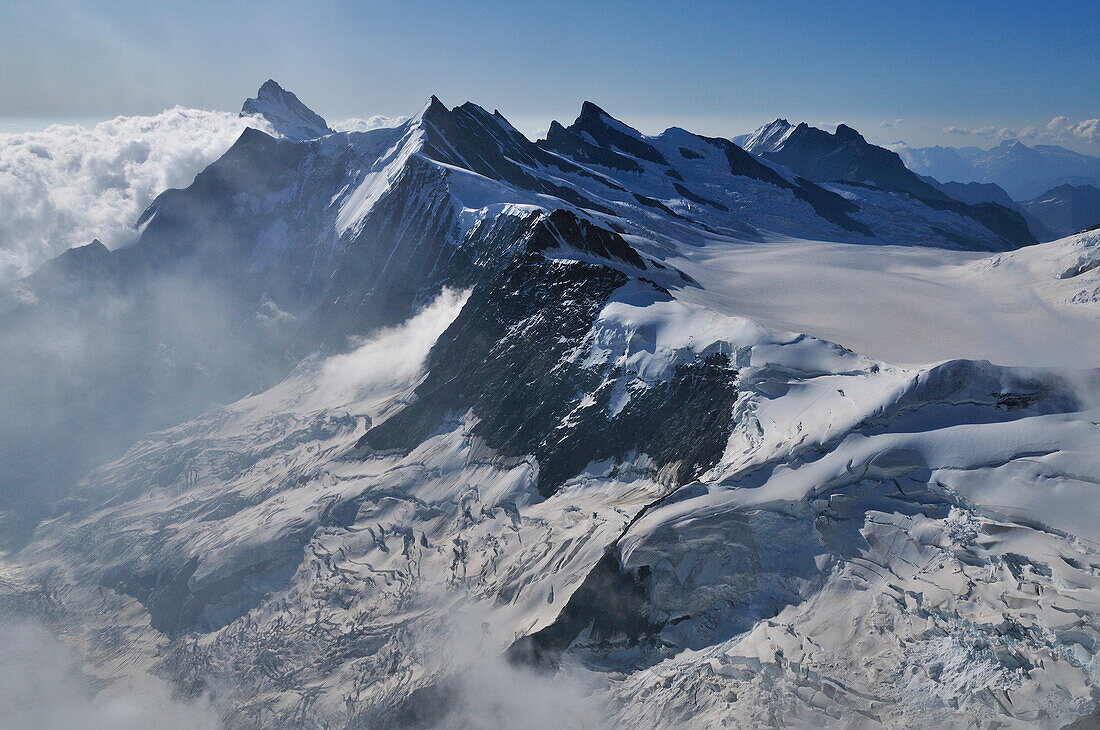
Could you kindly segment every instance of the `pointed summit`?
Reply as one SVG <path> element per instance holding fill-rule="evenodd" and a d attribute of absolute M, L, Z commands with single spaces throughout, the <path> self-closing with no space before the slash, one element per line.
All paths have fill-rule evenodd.
<path fill-rule="evenodd" d="M 593 102 L 586 100 L 582 102 L 581 110 L 579 118 L 603 117 L 608 119 L 612 119 L 609 114 Z"/>
<path fill-rule="evenodd" d="M 765 151 L 775 151 L 795 128 L 786 119 L 778 118 L 773 121 L 759 128 L 745 139 L 741 146 L 746 150 L 755 154 L 759 154 Z"/>
<path fill-rule="evenodd" d="M 668 162 L 661 153 L 648 142 L 642 133 L 613 117 L 591 101 L 583 101 L 580 114 L 575 122 L 566 129 L 575 139 L 566 143 L 558 129 L 551 127 L 552 137 L 548 132 L 548 142 L 566 149 L 588 144 L 592 144 L 619 157 L 624 153 L 628 156 L 666 166 Z M 628 160 L 625 164 L 632 169 L 638 163 Z M 595 161 L 596 156 L 590 155 L 590 159 Z M 622 163 L 611 166 L 622 167 Z"/>
<path fill-rule="evenodd" d="M 289 139 L 302 140 L 313 139 L 333 133 L 323 118 L 304 105 L 294 94 L 284 89 L 273 80 L 269 79 L 260 88 L 256 97 L 247 99 L 242 107 L 241 115 L 259 115 L 268 120 L 278 134 Z"/>

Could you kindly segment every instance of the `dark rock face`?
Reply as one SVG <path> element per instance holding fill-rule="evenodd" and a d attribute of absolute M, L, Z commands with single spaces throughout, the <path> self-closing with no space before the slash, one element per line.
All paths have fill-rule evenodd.
<path fill-rule="evenodd" d="M 662 626 L 652 622 L 649 615 L 648 591 L 649 569 L 645 566 L 635 573 L 624 570 L 615 555 L 615 550 L 609 550 L 588 575 L 583 583 L 571 596 L 566 606 L 553 623 L 541 630 L 520 639 L 509 648 L 508 657 L 512 662 L 543 668 L 556 667 L 562 655 L 585 629 L 591 628 L 589 646 L 611 652 L 616 646 L 630 646 L 655 636 Z"/>
<path fill-rule="evenodd" d="M 627 282 L 626 276 L 610 268 L 584 263 L 553 262 L 528 251 L 509 267 L 475 289 L 459 317 L 434 346 L 427 361 L 428 376 L 417 389 L 414 403 L 367 433 L 359 444 L 376 450 L 411 449 L 437 430 L 448 415 L 459 415 L 469 408 L 480 419 L 474 433 L 505 455 L 533 454 L 569 411 L 599 383 L 600 375 L 568 361 L 567 356 L 579 346 L 612 292 Z"/>
<path fill-rule="evenodd" d="M 1018 212 L 995 203 L 982 203 L 970 205 L 954 200 L 922 199 L 923 203 L 934 209 L 951 211 L 976 221 L 1001 238 L 1016 247 L 1030 245 L 1038 242 L 1024 217 Z"/>
<path fill-rule="evenodd" d="M 667 167 L 669 163 L 663 155 L 652 145 L 639 138 L 636 132 L 616 120 L 590 101 L 585 101 L 582 105 L 580 116 L 569 129 L 575 136 L 586 135 L 604 149 L 618 150 L 631 156 Z"/>
<path fill-rule="evenodd" d="M 993 203 L 1004 208 L 1021 214 L 1034 237 L 1040 241 L 1049 241 L 1059 237 L 1050 228 L 1028 210 L 1025 204 L 1014 202 L 1005 189 L 995 183 L 984 183 L 974 182 L 964 183 L 952 181 L 942 183 L 932 178 L 922 176 L 922 179 L 936 187 L 947 195 L 970 206 L 976 206 L 987 203 Z"/>
<path fill-rule="evenodd" d="M 542 144 L 548 149 L 553 150 L 566 157 L 588 164 L 594 164 L 609 168 L 640 174 L 644 168 L 630 157 L 591 143 L 583 138 L 570 128 L 566 128 L 556 121 L 552 121 L 546 138 Z"/>
<path fill-rule="evenodd" d="M 666 383 L 628 385 L 632 378 L 614 367 L 589 368 L 581 365 L 591 325 L 614 291 L 628 281 L 623 273 L 602 265 L 548 260 L 534 252 L 563 245 L 632 263 L 642 262 L 622 238 L 561 211 L 528 223 L 527 247 L 497 271 L 485 272 L 462 312 L 429 354 L 426 379 L 417 389 L 414 402 L 363 436 L 358 447 L 376 450 L 410 450 L 440 428 L 446 419 L 471 409 L 478 420 L 473 433 L 505 456 L 534 455 L 539 463 L 539 490 L 548 495 L 590 463 L 610 458 L 622 461 L 632 452 L 649 454 L 661 467 L 676 462 L 675 479 L 685 482 L 719 459 L 729 432 L 736 389 L 728 357 L 718 354 L 681 364 Z M 630 400 L 618 413 L 610 415 L 610 398 L 616 387 L 634 387 Z"/>
<path fill-rule="evenodd" d="M 557 210 L 552 213 L 536 227 L 527 247 L 532 251 L 544 251 L 559 247 L 574 248 L 602 258 L 617 260 L 643 270 L 647 267 L 636 251 L 618 234 L 601 228 L 565 211 Z"/>

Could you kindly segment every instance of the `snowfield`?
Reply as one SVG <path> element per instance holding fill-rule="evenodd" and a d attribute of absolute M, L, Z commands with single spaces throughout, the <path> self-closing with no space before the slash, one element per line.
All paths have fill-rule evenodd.
<path fill-rule="evenodd" d="M 685 298 L 727 313 L 750 317 L 770 327 L 803 332 L 838 342 L 859 352 L 897 363 L 922 363 L 955 358 L 982 359 L 1008 365 L 1088 367 L 1100 362 L 1100 342 L 1095 338 L 1100 297 L 1100 232 L 1092 232 L 995 256 L 912 247 L 872 247 L 799 240 L 782 240 L 748 244 L 732 243 L 686 249 L 684 258 L 671 261 L 702 284 L 701 291 L 685 290 Z"/>

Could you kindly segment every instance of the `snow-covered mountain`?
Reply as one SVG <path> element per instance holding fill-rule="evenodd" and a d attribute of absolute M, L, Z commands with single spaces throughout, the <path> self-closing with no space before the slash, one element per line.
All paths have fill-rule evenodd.
<path fill-rule="evenodd" d="M 241 116 L 254 115 L 264 117 L 271 125 L 277 134 L 290 139 L 303 140 L 318 138 L 333 132 L 323 118 L 304 105 L 294 94 L 283 89 L 276 81 L 268 79 L 260 88 L 256 97 L 247 99 L 242 106 Z"/>
<path fill-rule="evenodd" d="M 153 672 L 236 727 L 653 727 L 1064 724 L 1093 711 L 1100 672 L 1100 534 L 1093 523 L 1100 475 L 1095 342 L 1100 342 L 1100 232 L 1017 250 L 1003 227 L 944 194 L 927 198 L 878 176 L 882 155 L 844 130 L 812 159 L 811 145 L 786 148 L 795 132 L 762 135 L 755 151 L 675 128 L 647 137 L 587 101 L 575 121 L 532 143 L 498 114 L 469 103 L 449 109 L 434 97 L 409 121 L 364 132 L 335 132 L 271 81 L 257 97 L 279 138 L 250 129 L 186 189 L 164 191 L 141 217 L 139 241 L 115 252 L 96 244 L 71 251 L 27 279 L 0 319 L 11 374 L 3 380 L 4 474 L 16 476 L 1 505 L 0 611 L 43 621 L 85 656 L 85 670 L 102 687 Z M 899 354 L 903 366 L 844 347 L 855 342 Z M 1040 352 L 1005 344 L 1025 324 Z M 863 179 L 824 172 L 842 164 Z"/>
<path fill-rule="evenodd" d="M 1020 202 L 1020 206 L 1057 236 L 1066 236 L 1100 224 L 1100 189 L 1091 185 L 1082 185 L 1076 186 L 1067 184 L 1055 187 L 1032 199 Z"/>
<path fill-rule="evenodd" d="M 1016 211 L 991 202 L 969 203 L 954 199 L 937 186 L 929 183 L 908 169 L 896 153 L 869 143 L 855 130 L 841 123 L 832 134 L 804 123 L 793 125 L 782 119 L 777 119 L 756 131 L 744 141 L 745 149 L 761 158 L 786 167 L 807 178 L 822 183 L 843 184 L 849 191 L 860 187 L 903 195 L 914 205 L 952 213 L 980 224 L 985 230 L 1000 237 L 1002 245 L 1019 246 L 1037 242 L 1025 221 Z"/>
<path fill-rule="evenodd" d="M 1032 198 L 1051 188 L 1064 184 L 1085 185 L 1100 185 L 1100 157 L 1078 153 L 1056 145 L 1028 145 L 1011 138 L 988 150 L 975 147 L 954 148 L 947 147 L 916 148 L 900 143 L 891 146 L 914 172 L 944 181 L 995 183 L 1006 189 L 1015 200 L 1020 201 Z"/>

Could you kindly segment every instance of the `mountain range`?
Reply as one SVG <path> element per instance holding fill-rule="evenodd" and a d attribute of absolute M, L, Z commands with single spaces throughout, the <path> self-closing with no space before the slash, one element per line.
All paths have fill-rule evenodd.
<path fill-rule="evenodd" d="M 500 115 L 468 102 L 450 109 L 434 96 L 408 121 L 363 132 L 340 132 L 271 80 L 241 110 L 265 118 L 273 135 L 250 127 L 187 187 L 163 191 L 139 218 L 137 241 L 112 251 L 98 241 L 70 250 L 21 281 L 0 311 L 6 373 L 1 386 L 0 613 L 41 621 L 80 651 L 91 684 L 107 691 L 144 672 L 165 678 L 184 700 L 209 702 L 228 727 L 994 726 L 1067 724 L 1095 711 L 1100 640 L 1100 535 L 1095 524 L 1100 284 L 1100 231 L 1038 245 L 1020 209 L 926 180 L 845 125 L 831 133 L 778 120 L 739 144 L 674 128 L 646 136 L 587 101 L 575 120 L 532 142 Z M 844 346 L 857 342 L 899 354 L 901 365 Z"/>
<path fill-rule="evenodd" d="M 1015 139 L 1009 139 L 988 150 L 975 147 L 954 148 L 941 146 L 920 148 L 899 143 L 889 146 L 900 155 L 910 169 L 919 174 L 933 177 L 941 181 L 996 183 L 1006 190 L 1014 200 L 1032 199 L 1051 189 L 1064 184 L 1100 186 L 1100 157 L 1078 153 L 1055 145 L 1026 145 Z"/>

